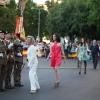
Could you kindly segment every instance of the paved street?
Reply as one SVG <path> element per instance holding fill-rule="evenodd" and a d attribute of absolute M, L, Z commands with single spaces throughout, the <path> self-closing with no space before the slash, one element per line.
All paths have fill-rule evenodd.
<path fill-rule="evenodd" d="M 22 84 L 24 84 L 24 87 L 15 87 L 15 89 L 11 90 L 7 90 L 6 92 L 0 93 L 0 100 L 100 100 L 100 63 L 95 71 L 93 68 L 92 63 L 91 61 L 88 62 L 88 66 L 87 73 L 85 76 L 83 73 L 83 68 L 82 70 L 82 74 L 80 75 L 78 74 L 78 70 L 76 66 L 77 64 L 77 60 L 73 59 L 68 59 L 66 63 L 65 64 L 63 63 L 60 70 L 60 86 L 58 88 L 54 88 L 55 77 L 54 70 L 50 68 L 50 61 L 46 62 L 47 61 L 43 58 L 39 58 L 39 64 L 37 72 L 38 74 L 39 81 L 41 88 L 39 92 L 35 94 L 30 94 L 30 84 L 28 74 L 28 69 L 26 69 L 24 68 L 22 72 Z"/>

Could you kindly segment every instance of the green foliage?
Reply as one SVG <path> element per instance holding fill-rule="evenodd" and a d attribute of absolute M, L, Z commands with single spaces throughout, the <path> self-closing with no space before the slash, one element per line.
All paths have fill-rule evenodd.
<path fill-rule="evenodd" d="M 90 13 L 88 17 L 88 24 L 91 28 L 92 26 L 93 32 L 92 33 L 96 35 L 94 36 L 98 39 L 99 39 L 100 33 L 100 12 L 99 14 L 100 10 L 100 0 L 91 0 L 89 4 L 89 5 L 91 8 Z"/>
<path fill-rule="evenodd" d="M 47 23 L 48 23 L 46 27 L 48 31 L 46 32 L 50 34 L 52 34 L 56 32 L 60 34 L 62 36 L 70 35 L 68 36 L 70 36 L 72 40 L 76 37 L 81 37 L 83 36 L 87 38 L 92 39 L 94 38 L 99 39 L 96 37 L 100 36 L 100 13 L 99 15 L 100 9 L 100 1 L 98 0 L 63 0 L 61 4 L 56 3 L 52 5 L 53 6 L 49 9 L 49 13 L 47 19 Z"/>
<path fill-rule="evenodd" d="M 16 6 L 17 6 L 15 2 L 15 0 L 11 0 L 10 2 L 11 3 L 6 6 L 7 7 L 0 6 L 0 29 L 3 30 L 7 31 L 14 32 L 15 28 L 15 24 L 16 12 Z"/>
<path fill-rule="evenodd" d="M 24 17 L 24 23 L 25 31 L 26 35 L 33 35 L 36 39 L 36 37 L 38 33 L 38 24 L 39 10 L 33 9 L 30 8 L 32 7 L 40 9 L 41 9 L 40 34 L 41 39 L 43 37 L 41 36 L 46 36 L 49 38 L 52 34 L 57 33 L 58 33 L 63 37 L 69 35 L 71 38 L 72 41 L 75 37 L 79 37 L 79 38 L 83 36 L 90 39 L 99 39 L 100 35 L 100 0 L 62 0 L 62 3 L 59 4 L 58 2 L 54 3 L 54 0 L 50 1 L 52 2 L 47 1 L 46 4 L 48 7 L 48 12 L 44 10 L 43 11 L 43 7 L 39 7 L 31 0 L 29 0 L 26 5 L 26 6 L 23 17 Z M 15 22 L 17 17 L 20 16 L 20 11 L 18 10 L 18 6 L 15 2 L 15 0 L 10 0 L 10 4 L 6 5 L 6 7 L 0 6 L 0 30 L 5 30 L 14 33 L 15 29 L 16 22 Z"/>
<path fill-rule="evenodd" d="M 43 7 L 37 7 L 35 3 L 31 0 L 29 0 L 26 5 L 26 6 L 23 17 L 24 17 L 24 23 L 25 31 L 26 35 L 33 35 L 35 37 L 37 36 L 38 30 L 38 15 L 39 17 L 38 12 L 39 11 L 35 9 L 31 9 L 31 7 L 37 8 L 41 8 L 41 16 L 40 20 L 41 18 L 40 29 L 40 37 L 44 36 L 43 35 L 44 32 L 45 34 L 45 27 L 46 21 L 47 11 L 43 10 Z M 18 8 L 18 4 L 15 3 L 15 0 L 11 0 L 9 4 L 7 5 L 5 6 L 7 7 L 1 6 L 0 7 L 0 30 L 10 31 L 10 32 L 14 33 L 16 25 L 16 18 L 20 16 L 20 12 Z"/>
<path fill-rule="evenodd" d="M 35 3 L 31 0 L 29 0 L 26 5 L 26 7 L 24 13 L 24 23 L 26 35 L 32 35 L 36 38 L 38 34 L 38 24 L 39 10 L 35 9 L 31 9 L 32 7 L 36 8 L 41 9 L 40 12 L 41 12 L 40 17 L 41 21 L 40 22 L 40 37 L 44 36 L 43 35 L 44 32 L 45 34 L 45 25 L 47 13 L 47 11 L 43 10 L 43 7 L 37 7 Z"/>

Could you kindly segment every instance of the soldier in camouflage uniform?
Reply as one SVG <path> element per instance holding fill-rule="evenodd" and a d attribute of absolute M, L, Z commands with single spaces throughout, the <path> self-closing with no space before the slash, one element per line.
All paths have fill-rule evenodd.
<path fill-rule="evenodd" d="M 6 46 L 4 42 L 4 32 L 2 31 L 0 31 L 0 92 L 2 92 L 6 90 L 4 89 L 3 88 L 3 84 L 5 76 L 6 66 Z"/>
<path fill-rule="evenodd" d="M 21 83 L 21 74 L 23 62 L 23 56 L 22 55 L 23 47 L 20 40 L 17 38 L 14 42 L 14 56 L 15 54 L 14 61 L 14 86 L 22 87 L 23 85 Z"/>
<path fill-rule="evenodd" d="M 5 88 L 8 89 L 12 89 L 15 87 L 12 87 L 11 82 L 12 71 L 14 64 L 14 54 L 13 45 L 10 49 L 9 46 L 12 42 L 11 39 L 11 33 L 10 32 L 6 32 L 5 35 L 5 40 L 7 48 L 7 67 L 6 71 L 5 84 Z"/>

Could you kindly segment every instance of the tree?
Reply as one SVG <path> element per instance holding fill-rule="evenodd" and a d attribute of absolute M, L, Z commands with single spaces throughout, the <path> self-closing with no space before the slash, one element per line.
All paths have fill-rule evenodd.
<path fill-rule="evenodd" d="M 71 38 L 71 40 L 74 40 L 75 37 L 83 37 L 83 36 L 88 39 L 92 39 L 94 35 L 92 33 L 96 32 L 95 30 L 96 28 L 94 27 L 98 27 L 99 26 L 99 22 L 98 22 L 97 26 L 96 26 L 95 22 L 96 23 L 95 19 L 97 19 L 95 13 L 95 16 L 91 17 L 91 13 L 94 13 L 92 9 L 91 11 L 91 7 L 93 9 L 95 9 L 90 6 L 91 0 L 63 0 L 63 2 L 61 4 L 57 3 L 53 4 L 51 8 L 49 9 L 48 18 L 47 16 L 47 21 L 48 23 L 46 27 L 47 27 L 48 33 L 52 33 L 50 34 L 57 32 L 63 37 L 69 35 Z M 95 11 L 99 11 L 99 8 L 98 6 L 98 10 Z M 99 17 L 98 18 L 97 22 L 98 21 L 99 21 Z M 94 5 L 93 3 L 92 1 L 92 5 Z M 96 38 L 96 35 L 99 36 L 96 34 L 95 36 Z M 95 17 L 94 19 L 92 18 Z M 97 15 L 99 16 L 99 14 Z M 98 29 L 99 31 L 99 28 Z"/>
<path fill-rule="evenodd" d="M 99 14 L 100 10 L 100 6 L 99 8 L 100 4 L 100 0 L 90 0 L 89 4 L 88 4 L 91 8 L 88 18 L 88 25 L 91 27 L 92 31 L 91 30 L 92 35 L 92 39 L 97 38 L 95 39 L 100 39 L 99 36 L 100 38 L 100 12 Z M 94 34 L 95 34 L 95 35 L 94 36 Z"/>
<path fill-rule="evenodd" d="M 46 22 L 48 23 L 46 23 L 47 27 L 46 25 L 47 35 L 49 35 L 47 34 L 52 35 L 54 33 L 60 32 L 59 31 L 60 27 L 59 26 L 59 20 L 61 19 L 60 12 L 60 7 L 59 9 L 60 5 L 58 3 L 54 3 L 56 4 L 53 4 L 51 8 L 50 7 L 49 11 Z M 59 28 L 58 29 L 58 27 L 59 27 Z"/>
<path fill-rule="evenodd" d="M 16 6 L 15 0 L 10 0 L 10 3 L 5 6 L 7 7 L 0 6 L 0 29 L 2 30 L 9 31 L 13 33 L 15 29 L 15 24 L 16 12 L 17 8 L 16 10 L 17 4 Z"/>
<path fill-rule="evenodd" d="M 31 0 L 30 0 L 26 3 L 26 7 L 24 11 L 24 16 L 23 14 L 24 18 L 24 22 L 25 30 L 26 35 L 31 35 L 35 37 L 36 39 L 38 32 L 38 10 L 36 9 L 31 9 L 31 7 L 32 7 L 36 8 L 41 9 L 41 16 L 40 20 L 41 18 L 40 29 L 40 37 L 42 38 L 44 32 L 45 34 L 45 25 L 47 13 L 47 11 L 43 10 L 43 7 L 37 7 L 35 3 Z"/>

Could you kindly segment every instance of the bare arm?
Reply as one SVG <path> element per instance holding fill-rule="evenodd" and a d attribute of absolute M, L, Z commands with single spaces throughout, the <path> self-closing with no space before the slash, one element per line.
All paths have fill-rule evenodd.
<path fill-rule="evenodd" d="M 87 51 L 91 52 L 91 49 L 90 51 L 87 43 L 86 42 L 86 47 Z"/>
<path fill-rule="evenodd" d="M 63 44 L 61 42 L 60 47 L 61 45 L 61 50 L 65 60 L 66 60 L 65 54 L 64 51 Z"/>
<path fill-rule="evenodd" d="M 52 52 L 51 50 L 52 46 L 52 43 L 50 46 L 50 52 L 47 58 L 47 60 L 48 60 Z"/>
<path fill-rule="evenodd" d="M 80 51 L 80 47 L 81 45 L 79 43 L 77 53 L 77 55 Z"/>
<path fill-rule="evenodd" d="M 77 48 L 77 55 L 79 52 L 79 45 Z"/>

